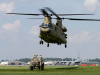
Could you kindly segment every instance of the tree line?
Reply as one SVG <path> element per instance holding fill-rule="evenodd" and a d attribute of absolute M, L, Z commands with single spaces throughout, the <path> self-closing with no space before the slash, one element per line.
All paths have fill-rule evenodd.
<path fill-rule="evenodd" d="M 62 58 L 64 59 L 60 58 L 43 58 L 44 63 L 46 61 L 75 61 L 77 59 L 73 58 L 75 59 L 69 58 Z M 26 63 L 31 61 L 31 59 L 29 58 L 23 58 L 21 59 L 16 59 L 12 61 L 20 61 L 21 61 Z M 97 59 L 90 59 L 87 61 L 94 62 L 100 62 L 100 59 L 96 58 Z M 6 61 L 10 61 L 12 60 L 1 60 L 1 62 Z"/>
<path fill-rule="evenodd" d="M 59 58 L 43 58 L 44 63 L 46 61 L 72 61 L 72 58 L 63 58 L 65 59 Z M 16 59 L 12 61 L 20 61 L 21 61 L 26 63 L 31 61 L 31 59 L 29 58 L 23 58 L 21 59 Z M 10 61 L 12 60 L 1 60 L 1 62 L 6 61 Z M 74 62 L 76 59 L 73 59 Z"/>
<path fill-rule="evenodd" d="M 100 62 L 100 59 L 96 58 L 97 59 L 89 59 L 90 62 Z"/>

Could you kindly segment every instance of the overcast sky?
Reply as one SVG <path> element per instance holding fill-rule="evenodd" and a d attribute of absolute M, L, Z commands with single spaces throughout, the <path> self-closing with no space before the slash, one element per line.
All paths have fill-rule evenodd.
<path fill-rule="evenodd" d="M 57 13 L 60 14 L 90 14 L 94 14 L 96 15 L 82 16 L 64 16 L 67 18 L 81 18 L 96 19 L 100 19 L 100 1 L 98 0 L 0 0 L 0 60 L 5 59 L 13 60 L 14 59 L 27 58 L 31 58 L 34 54 L 43 55 L 43 57 L 54 57 L 63 58 L 67 57 L 76 58 L 78 57 L 78 53 L 80 50 L 80 58 L 83 59 L 87 59 L 92 58 L 90 59 L 96 58 L 100 58 L 100 22 L 84 21 L 77 21 L 63 20 L 63 25 L 67 27 L 68 31 L 67 33 L 68 37 L 67 42 L 68 40 L 67 47 L 66 49 L 63 44 L 61 46 L 54 44 L 50 44 L 50 46 L 48 49 L 47 44 L 48 43 L 44 43 L 44 45 L 40 45 L 39 43 L 40 39 L 38 36 L 39 30 L 39 26 L 45 20 L 34 20 L 32 19 L 30 20 L 26 18 L 43 18 L 43 16 L 35 16 L 17 15 L 9 15 L 4 13 L 16 13 L 14 12 L 21 13 L 33 13 L 40 14 L 42 13 L 38 10 L 45 7 L 49 7 Z M 56 20 L 52 20 L 53 23 L 56 23 Z"/>

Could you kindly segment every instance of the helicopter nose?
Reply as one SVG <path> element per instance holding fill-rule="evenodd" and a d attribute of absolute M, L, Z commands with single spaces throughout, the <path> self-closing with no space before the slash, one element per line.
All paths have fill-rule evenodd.
<path fill-rule="evenodd" d="M 41 28 L 41 33 L 50 33 L 50 28 Z"/>

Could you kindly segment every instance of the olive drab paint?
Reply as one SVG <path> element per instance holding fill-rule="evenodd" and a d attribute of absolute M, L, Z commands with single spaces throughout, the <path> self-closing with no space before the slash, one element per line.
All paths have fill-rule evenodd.
<path fill-rule="evenodd" d="M 55 24 L 51 22 L 51 18 L 49 17 L 45 17 L 44 20 L 44 24 L 43 22 L 44 26 L 40 26 L 40 30 L 39 37 L 45 41 L 45 42 L 50 43 L 56 43 L 61 42 L 61 44 L 63 44 L 67 43 L 65 36 L 65 35 L 64 31 L 67 31 L 66 27 L 64 30 L 64 27 L 62 29 L 62 21 L 61 20 L 59 21 L 57 20 L 56 24 Z M 53 27 L 48 27 L 49 24 L 53 25 L 51 26 Z M 58 25 L 59 26 L 56 25 L 57 23 Z"/>

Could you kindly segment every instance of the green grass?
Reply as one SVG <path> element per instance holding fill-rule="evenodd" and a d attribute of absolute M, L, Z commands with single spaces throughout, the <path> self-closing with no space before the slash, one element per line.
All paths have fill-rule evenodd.
<path fill-rule="evenodd" d="M 42 71 L 37 70 L 39 69 L 35 69 L 32 71 L 29 70 L 29 66 L 0 66 L 0 75 L 100 75 L 100 66 L 96 66 L 88 67 L 90 66 L 82 67 L 75 67 L 61 66 L 45 66 L 44 70 Z"/>

